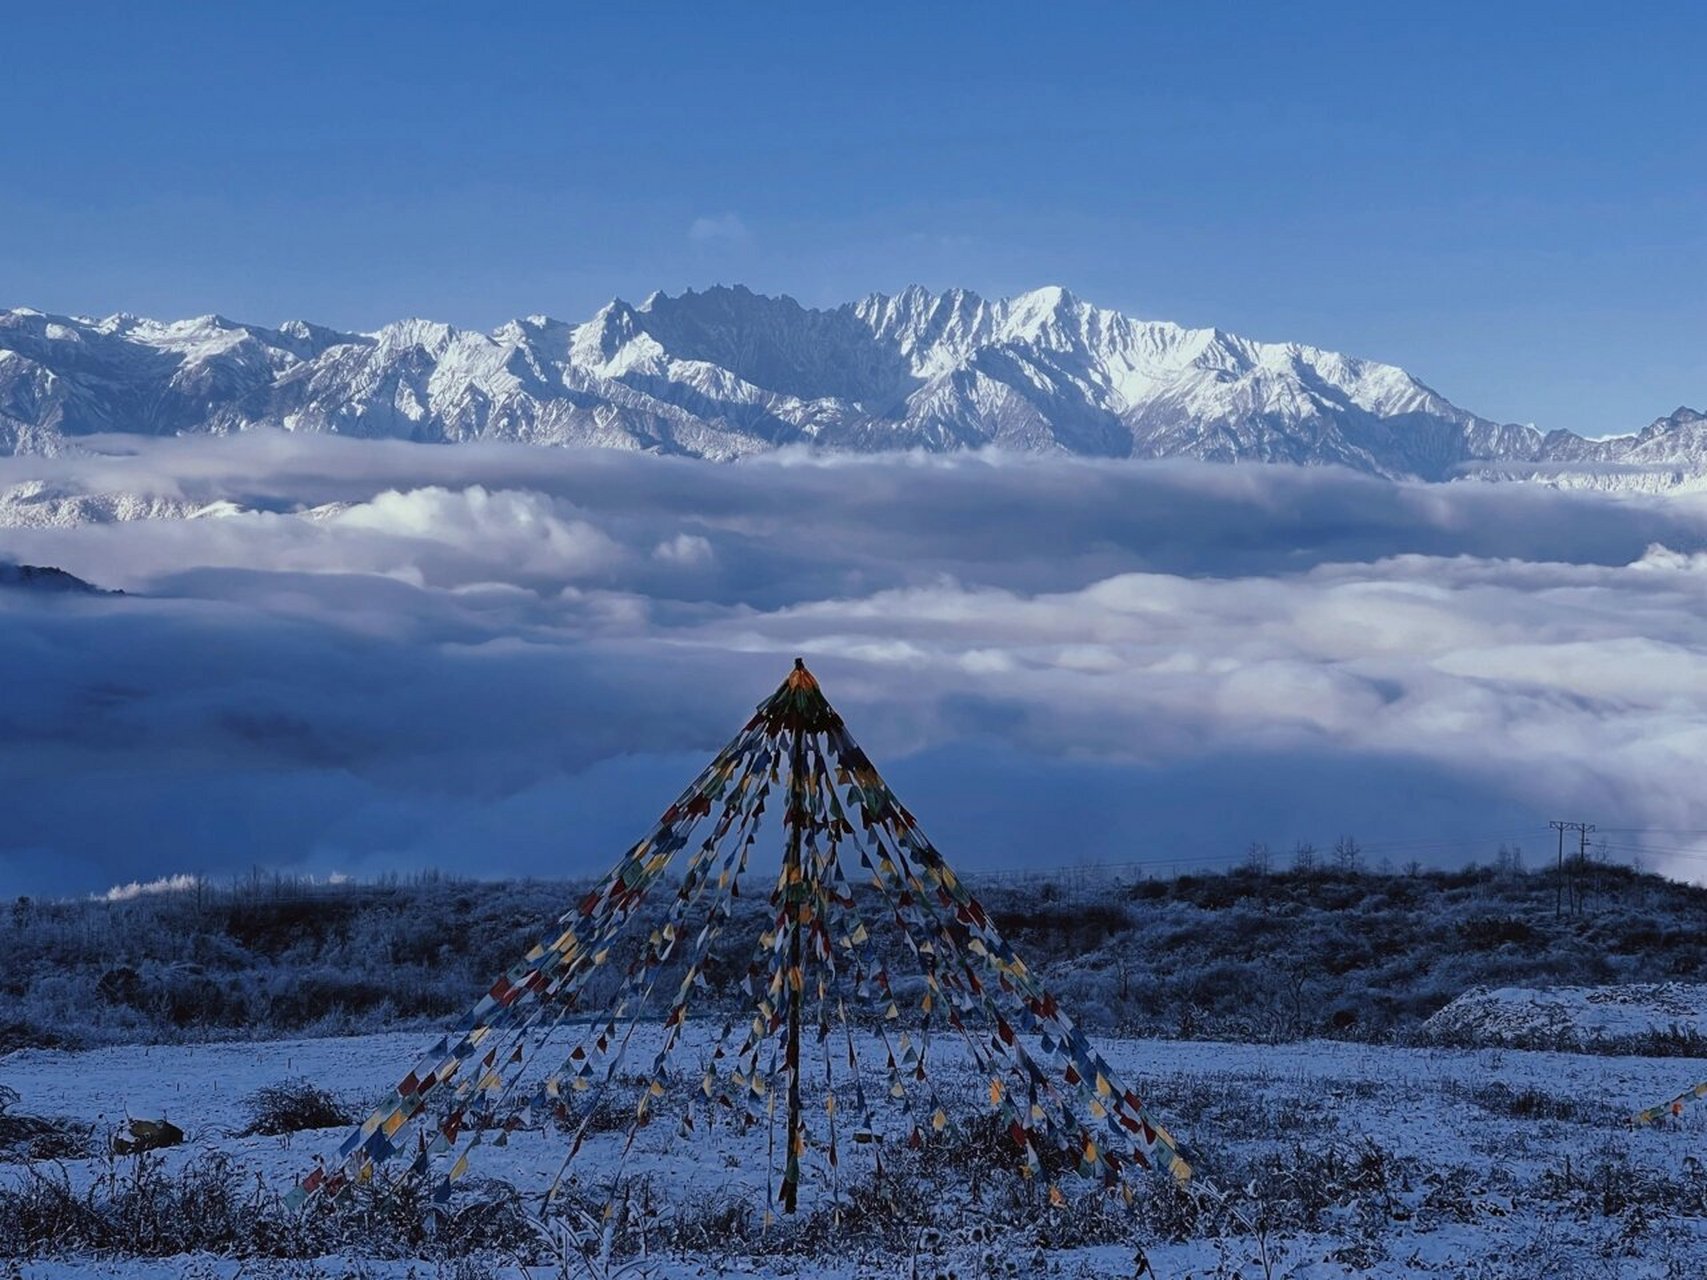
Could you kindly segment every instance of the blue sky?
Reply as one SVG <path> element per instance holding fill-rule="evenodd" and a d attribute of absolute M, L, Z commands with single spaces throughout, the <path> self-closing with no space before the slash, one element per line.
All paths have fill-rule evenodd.
<path fill-rule="evenodd" d="M 296 316 L 361 328 L 413 313 L 486 328 L 518 313 L 582 317 L 607 298 L 730 281 L 824 305 L 913 282 L 1002 294 L 1049 282 L 1134 313 L 1393 359 L 1478 413 L 1595 433 L 1636 427 L 1681 402 L 1707 402 L 1707 118 L 1692 61 L 1707 39 L 1704 11 L 1684 4 L 885 6 L 690 5 L 445 7 L 300 3 L 292 6 L 29 6 L 11 11 L 0 66 L 8 110 L 0 138 L 0 303 L 74 312 L 219 313 L 269 323 Z"/>

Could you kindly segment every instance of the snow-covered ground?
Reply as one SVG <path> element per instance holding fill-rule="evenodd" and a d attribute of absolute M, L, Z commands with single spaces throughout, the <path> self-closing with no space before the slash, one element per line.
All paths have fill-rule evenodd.
<path fill-rule="evenodd" d="M 1312 1176 L 1324 1162 L 1371 1172 L 1335 1183 L 1363 1188 L 1324 1209 L 1308 1231 L 1282 1227 L 1266 1239 L 1238 1230 L 1175 1240 L 1139 1238 L 1157 1277 L 1287 1276 L 1316 1278 L 1608 1276 L 1676 1280 L 1707 1275 L 1707 1104 L 1654 1128 L 1631 1129 L 1628 1115 L 1707 1077 L 1707 1061 L 1504 1050 L 1400 1049 L 1320 1042 L 1279 1046 L 1110 1040 L 1104 1052 L 1181 1139 L 1207 1179 Z M 169 1172 L 217 1150 L 230 1156 L 243 1177 L 285 1189 L 319 1151 L 331 1155 L 341 1133 L 298 1134 L 292 1140 L 233 1136 L 246 1120 L 245 1096 L 261 1085 L 304 1076 L 364 1102 L 382 1095 L 425 1047 L 418 1035 L 390 1035 L 264 1043 L 17 1052 L 0 1061 L 0 1082 L 20 1092 L 19 1110 L 116 1124 L 125 1115 L 164 1115 L 185 1129 L 189 1141 L 164 1157 Z M 656 1123 L 642 1131 L 623 1173 L 652 1179 L 655 1194 L 677 1205 L 731 1193 L 762 1201 L 773 1163 L 761 1136 L 702 1130 L 688 1146 L 674 1124 Z M 24 1263 L 29 1280 L 70 1277 L 433 1275 L 435 1266 L 339 1257 L 315 1263 L 238 1263 L 211 1258 L 134 1261 L 78 1259 Z M 905 1258 L 766 1258 L 698 1255 L 653 1260 L 659 1278 L 730 1273 L 850 1276 L 907 1266 Z M 549 1128 L 512 1134 L 507 1147 L 476 1150 L 476 1172 L 537 1196 L 560 1167 L 566 1139 Z M 1133 1245 L 1104 1243 L 1035 1253 L 1030 1242 L 1006 1235 L 995 1261 L 1020 1258 L 1022 1274 L 1133 1275 Z M 922 1273 L 944 1264 L 964 1276 L 981 1274 L 978 1250 L 949 1222 L 941 1248 L 926 1251 Z M 975 1109 L 981 1088 L 956 1045 L 938 1044 L 936 1078 Z M 624 1133 L 598 1134 L 575 1164 L 586 1187 L 615 1169 Z M 1226 1185 L 1259 1226 L 1263 1189 Z M 91 1160 L 66 1166 L 74 1185 L 87 1185 L 105 1165 Z M 467 1274 L 521 1274 L 496 1256 Z M 857 1179 L 859 1153 L 846 1144 L 843 1181 Z M 653 1029 L 640 1029 L 636 1061 L 649 1060 Z M 0 1183 L 23 1176 L 18 1168 L 0 1165 Z M 694 1073 L 691 1041 L 681 1063 Z"/>
<path fill-rule="evenodd" d="M 1707 985 L 1670 982 L 1594 987 L 1577 987 L 1472 989 L 1452 1001 L 1424 1024 L 1423 1034 L 1450 1042 L 1495 1045 L 1551 1045 L 1587 1048 L 1658 1033 L 1707 1036 Z"/>

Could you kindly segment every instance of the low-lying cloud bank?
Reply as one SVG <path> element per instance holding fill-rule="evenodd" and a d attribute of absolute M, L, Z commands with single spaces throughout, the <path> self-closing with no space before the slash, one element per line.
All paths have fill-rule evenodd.
<path fill-rule="evenodd" d="M 129 595 L 73 599 L 0 592 L 0 660 L 11 678 L 0 706 L 0 891 L 94 891 L 194 870 L 222 874 L 262 865 L 327 875 L 432 865 L 475 874 L 585 872 L 604 867 L 783 674 L 801 653 L 948 854 L 971 867 L 1236 857 L 1254 839 L 1281 849 L 1355 832 L 1374 860 L 1462 862 L 1512 840 L 1545 857 L 1548 817 L 1585 817 L 1607 829 L 1612 854 L 1699 879 L 1707 868 L 1707 808 L 1695 780 L 1707 751 L 1707 502 L 1481 485 L 1399 486 L 1329 470 L 973 457 L 774 457 L 724 466 L 615 453 L 256 436 L 125 443 L 110 457 L 0 458 L 0 558 L 56 566 Z"/>

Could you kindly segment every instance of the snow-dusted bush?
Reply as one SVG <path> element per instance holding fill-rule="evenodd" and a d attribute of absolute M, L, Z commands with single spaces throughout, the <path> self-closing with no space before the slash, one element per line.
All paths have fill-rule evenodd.
<path fill-rule="evenodd" d="M 0 1161 L 33 1161 L 83 1158 L 92 1152 L 92 1127 L 61 1118 L 48 1118 L 27 1114 L 17 1109 L 22 1098 L 16 1090 L 0 1082 Z"/>
<path fill-rule="evenodd" d="M 113 1163 L 104 1175 L 79 1188 L 61 1168 L 35 1166 L 14 1182 L 0 1183 L 0 1257 L 28 1258 L 97 1253 L 135 1257 L 163 1257 L 205 1252 L 239 1258 L 316 1258 L 348 1248 L 365 1256 L 452 1259 L 498 1250 L 531 1256 L 533 1240 L 520 1199 L 505 1184 L 479 1183 L 450 1211 L 434 1206 L 417 1184 L 361 1189 L 347 1205 L 306 1212 L 291 1211 L 257 1179 L 220 1153 L 205 1153 L 171 1174 L 157 1158 L 145 1156 Z"/>
<path fill-rule="evenodd" d="M 306 1079 L 299 1078 L 264 1086 L 250 1094 L 245 1102 L 250 1117 L 242 1135 L 279 1136 L 310 1130 L 333 1128 L 354 1124 L 356 1113 L 329 1091 Z"/>

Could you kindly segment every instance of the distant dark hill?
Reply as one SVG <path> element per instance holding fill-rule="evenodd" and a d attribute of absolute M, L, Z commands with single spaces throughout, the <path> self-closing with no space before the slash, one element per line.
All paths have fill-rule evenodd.
<path fill-rule="evenodd" d="M 1590 865 L 1571 877 L 1562 895 L 1554 873 L 1483 868 L 1398 875 L 1348 870 L 1239 871 L 1089 888 L 1046 877 L 977 887 L 1004 931 L 1088 1025 L 1157 1035 L 1275 1040 L 1319 1036 L 1384 1040 L 1412 1038 L 1423 1021 L 1469 987 L 1707 980 L 1707 891 L 1621 867 Z M 332 887 L 269 880 L 137 896 L 124 901 L 16 902 L 0 916 L 0 1052 L 23 1045 L 346 1032 L 446 1020 L 461 1014 L 583 891 L 570 883 L 456 881 L 429 875 L 407 882 Z M 710 965 L 707 1007 L 731 1001 L 766 906 L 756 884 Z M 1658 1039 L 1643 1051 L 1704 1053 L 1707 1046 Z M 897 947 L 892 966 L 898 976 L 913 970 Z"/>
<path fill-rule="evenodd" d="M 19 564 L 0 561 L 0 588 L 40 591 L 46 593 L 100 594 L 123 594 L 104 590 L 59 568 Z"/>

